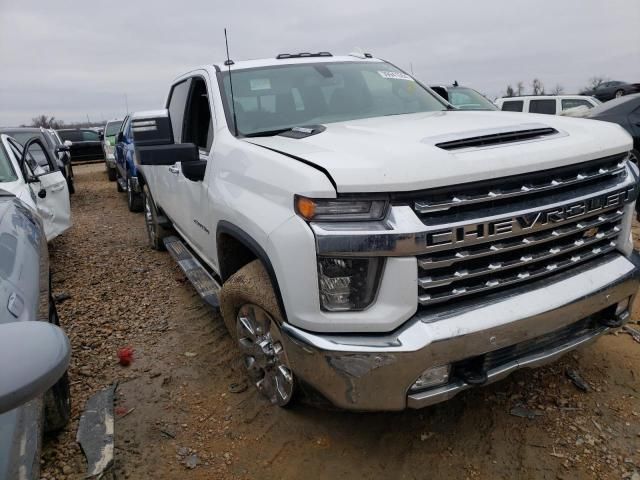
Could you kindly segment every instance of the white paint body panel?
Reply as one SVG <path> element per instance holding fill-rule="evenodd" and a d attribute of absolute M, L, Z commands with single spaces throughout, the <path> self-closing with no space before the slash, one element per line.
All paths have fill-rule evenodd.
<path fill-rule="evenodd" d="M 387 259 L 381 285 L 375 303 L 363 312 L 322 312 L 319 305 L 315 239 L 308 225 L 294 213 L 293 204 L 295 194 L 319 198 L 334 198 L 338 193 L 408 191 L 530 172 L 589 160 L 626 151 L 631 148 L 631 138 L 620 126 L 609 123 L 542 115 L 509 114 L 504 112 L 456 111 L 396 116 L 327 124 L 325 132 L 300 140 L 281 137 L 238 139 L 228 129 L 214 67 L 209 66 L 193 70 L 177 78 L 174 84 L 194 75 L 205 77 L 213 120 L 214 139 L 210 152 L 202 154 L 208 161 L 204 181 L 192 183 L 181 175 L 170 174 L 168 166 L 140 167 L 156 202 L 171 218 L 186 241 L 212 269 L 220 271 L 215 232 L 222 221 L 242 231 L 264 250 L 273 267 L 289 323 L 301 328 L 319 332 L 380 332 L 393 330 L 417 311 L 417 263 L 415 257 L 400 257 Z M 532 123 L 545 124 L 562 133 L 553 137 L 496 147 L 445 151 L 434 146 L 434 138 L 448 135 L 473 136 L 473 132 Z M 274 60 L 236 63 L 233 69 L 275 64 Z M 319 168 L 261 147 L 272 148 L 301 158 Z M 306 61 L 337 61 L 333 59 L 286 60 L 291 63 Z M 327 170 L 331 179 L 320 170 Z"/>
<path fill-rule="evenodd" d="M 18 177 L 17 181 L 0 183 L 0 188 L 12 193 L 40 215 L 47 240 L 52 240 L 69 229 L 72 225 L 71 216 L 70 198 L 67 183 L 61 171 L 56 171 L 38 176 L 39 181 L 31 183 L 26 182 L 19 167 L 19 162 L 8 145 L 6 135 L 0 136 L 1 141 Z M 42 188 L 47 194 L 44 198 L 38 197 L 38 193 Z"/>

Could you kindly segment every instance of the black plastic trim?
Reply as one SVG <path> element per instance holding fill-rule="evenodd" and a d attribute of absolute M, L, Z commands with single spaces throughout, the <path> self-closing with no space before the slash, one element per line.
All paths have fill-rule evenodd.
<path fill-rule="evenodd" d="M 219 239 L 220 234 L 227 234 L 234 238 L 250 250 L 263 264 L 271 280 L 279 307 L 283 316 L 283 321 L 288 321 L 275 271 L 269 258 L 263 248 L 246 232 L 230 222 L 222 220 L 218 223 L 216 233 L 216 239 Z M 225 271 L 221 267 L 219 274 L 223 283 L 232 275 Z M 217 264 L 221 265 L 220 257 Z M 221 244 L 218 240 L 217 245 Z"/>

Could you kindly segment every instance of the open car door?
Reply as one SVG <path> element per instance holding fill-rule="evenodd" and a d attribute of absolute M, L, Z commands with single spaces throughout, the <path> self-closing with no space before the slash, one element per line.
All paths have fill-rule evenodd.
<path fill-rule="evenodd" d="M 51 158 L 45 147 L 38 138 L 33 138 L 25 143 L 20 161 L 22 172 L 35 200 L 38 212 L 42 220 L 47 241 L 50 241 L 67 230 L 71 227 L 71 215 L 69 193 L 67 183 L 62 173 L 57 167 L 55 160 Z M 40 166 L 33 155 L 37 150 L 37 157 L 44 155 L 47 160 L 47 165 Z"/>

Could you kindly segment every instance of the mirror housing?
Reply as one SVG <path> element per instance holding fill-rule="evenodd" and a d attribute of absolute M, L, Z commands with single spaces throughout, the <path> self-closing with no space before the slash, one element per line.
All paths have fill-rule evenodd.
<path fill-rule="evenodd" d="M 55 325 L 39 321 L 20 321 L 0 325 L 0 364 L 11 368 L 3 368 L 3 372 L 0 376 L 0 414 L 11 410 L 34 398 L 43 394 L 59 380 L 68 368 L 70 356 L 70 343 L 63 331 Z"/>
<path fill-rule="evenodd" d="M 73 144 L 73 142 L 69 140 L 66 140 L 63 142 L 64 146 L 65 146 L 70 148 Z"/>
<path fill-rule="evenodd" d="M 55 150 L 57 154 L 58 153 L 63 152 L 68 152 L 70 151 L 70 147 L 68 145 L 64 144 L 62 145 L 58 145 Z"/>
<path fill-rule="evenodd" d="M 182 174 L 188 179 L 195 182 L 204 180 L 207 162 L 208 161 L 198 160 L 185 163 L 184 162 L 181 164 Z"/>
<path fill-rule="evenodd" d="M 119 143 L 124 141 L 124 136 L 122 131 L 119 131 L 116 138 L 116 143 Z"/>

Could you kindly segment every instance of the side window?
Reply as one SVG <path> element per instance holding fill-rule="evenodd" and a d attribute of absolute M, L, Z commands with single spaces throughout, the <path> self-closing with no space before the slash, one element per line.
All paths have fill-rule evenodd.
<path fill-rule="evenodd" d="M 97 132 L 89 130 L 83 130 L 82 133 L 82 137 L 83 141 L 98 141 L 100 140 L 99 135 Z"/>
<path fill-rule="evenodd" d="M 556 99 L 539 99 L 535 100 L 530 100 L 529 113 L 533 113 L 548 114 L 555 115 L 556 111 Z"/>
<path fill-rule="evenodd" d="M 593 104 L 586 100 L 580 99 L 562 99 L 562 109 L 563 111 L 568 109 L 577 107 L 584 106 L 588 108 L 593 108 Z"/>
<path fill-rule="evenodd" d="M 205 81 L 201 78 L 197 77 L 191 81 L 192 86 L 188 101 L 186 112 L 186 118 L 184 123 L 183 142 L 196 144 L 202 150 L 209 151 L 213 140 L 213 127 L 209 100 Z"/>
<path fill-rule="evenodd" d="M 523 103 L 525 103 L 521 100 L 517 100 L 519 101 L 504 101 L 502 106 L 502 110 L 505 111 L 518 112 L 522 112 L 523 108 Z"/>
<path fill-rule="evenodd" d="M 185 111 L 189 89 L 191 82 L 191 78 L 173 86 L 168 103 L 168 108 L 171 119 L 174 139 L 175 143 L 183 143 L 182 134 Z"/>

